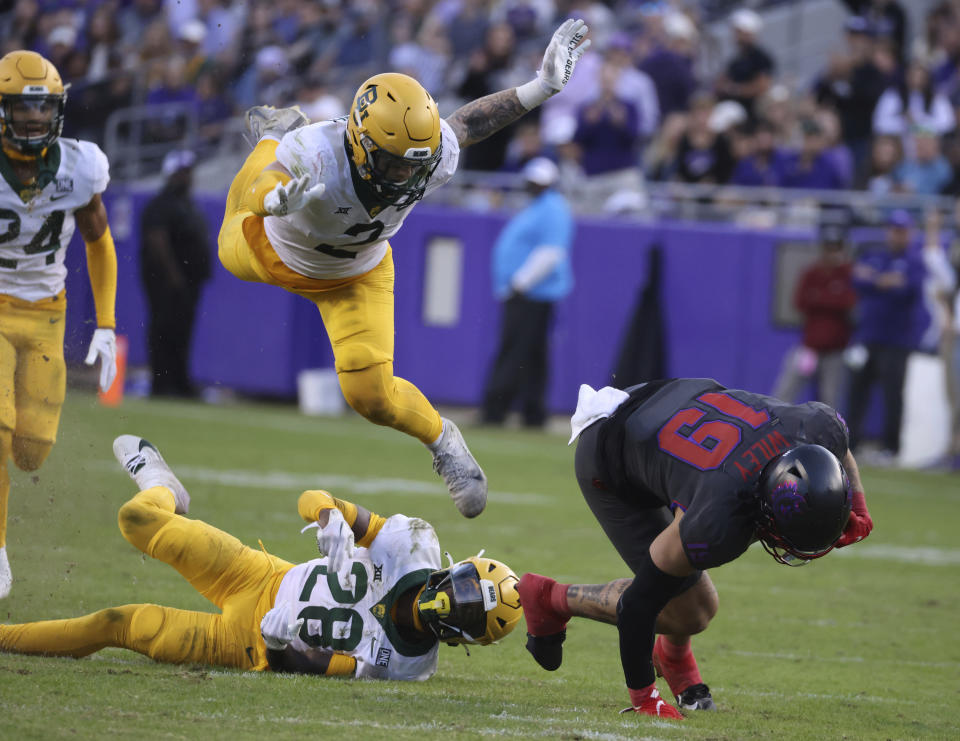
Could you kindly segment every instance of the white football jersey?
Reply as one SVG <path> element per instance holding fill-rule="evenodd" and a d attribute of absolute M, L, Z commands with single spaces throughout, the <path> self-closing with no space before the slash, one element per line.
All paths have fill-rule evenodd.
<path fill-rule="evenodd" d="M 395 514 L 388 519 L 369 548 L 356 547 L 353 561 L 346 563 L 338 573 L 329 573 L 326 558 L 319 558 L 296 566 L 283 577 L 274 604 L 286 602 L 292 605 L 291 617 L 305 619 L 299 635 L 290 645 L 300 651 L 318 647 L 329 648 L 349 654 L 357 660 L 356 677 L 403 680 L 426 680 L 436 671 L 438 660 L 438 642 L 431 634 L 418 643 L 403 638 L 390 618 L 391 609 L 399 596 L 412 587 L 422 587 L 431 572 L 438 570 L 441 565 L 439 542 L 431 525 L 423 520 Z"/>
<path fill-rule="evenodd" d="M 319 279 L 336 279 L 358 275 L 373 269 L 383 258 L 387 249 L 387 240 L 397 232 L 413 206 L 400 209 L 390 206 L 369 213 L 356 192 L 346 141 L 347 118 L 343 117 L 302 127 L 284 135 L 276 151 L 276 158 L 294 177 L 311 174 L 313 184 L 324 183 L 324 195 L 306 207 L 282 217 L 267 216 L 264 221 L 265 234 L 283 263 L 300 274 Z M 452 128 L 441 118 L 442 152 L 441 159 L 426 185 L 425 196 L 451 179 L 457 167 L 460 147 Z"/>
<path fill-rule="evenodd" d="M 14 296 L 27 301 L 35 301 L 53 296 L 63 290 L 66 274 L 65 253 L 75 228 L 74 212 L 88 204 L 95 195 L 104 192 L 109 181 L 109 168 L 107 158 L 97 145 L 90 142 L 71 139 L 59 139 L 48 151 L 45 163 L 53 178 L 25 203 L 21 195 L 21 186 L 5 157 L 0 157 L 0 287 L 0 293 Z"/>

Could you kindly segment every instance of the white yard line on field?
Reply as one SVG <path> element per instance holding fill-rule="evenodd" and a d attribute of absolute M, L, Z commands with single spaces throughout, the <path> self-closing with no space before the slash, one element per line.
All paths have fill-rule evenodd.
<path fill-rule="evenodd" d="M 853 656 L 845 657 L 834 657 L 819 655 L 809 655 L 775 652 L 755 652 L 751 651 L 715 649 L 719 651 L 735 655 L 756 658 L 765 658 L 789 661 L 810 661 L 818 663 L 858 663 L 867 664 L 890 663 L 900 666 L 904 665 L 931 668 L 960 669 L 960 662 L 940 662 L 916 661 L 900 658 L 882 659 Z M 898 702 L 902 699 L 898 696 L 894 698 L 880 698 L 876 701 Z M 830 696 L 837 698 L 848 697 L 844 696 Z"/>
<path fill-rule="evenodd" d="M 888 561 L 934 566 L 953 565 L 960 564 L 960 549 L 947 549 L 934 547 L 914 546 L 901 546 L 889 544 L 879 544 L 859 543 L 834 552 L 841 557 Z"/>

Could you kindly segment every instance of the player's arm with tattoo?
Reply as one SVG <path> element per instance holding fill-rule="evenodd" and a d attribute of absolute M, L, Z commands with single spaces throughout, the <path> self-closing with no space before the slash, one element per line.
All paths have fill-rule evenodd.
<path fill-rule="evenodd" d="M 488 95 L 470 102 L 462 106 L 446 119 L 448 124 L 453 128 L 461 147 L 469 146 L 486 138 L 497 131 L 519 119 L 528 112 L 520 102 L 515 87 Z"/>
<path fill-rule="evenodd" d="M 480 141 L 513 122 L 557 93 L 567 84 L 577 62 L 589 46 L 591 41 L 584 39 L 588 29 L 582 20 L 569 19 L 560 26 L 551 38 L 536 76 L 533 80 L 518 87 L 500 91 L 465 104 L 446 119 L 454 131 L 461 148 Z"/>

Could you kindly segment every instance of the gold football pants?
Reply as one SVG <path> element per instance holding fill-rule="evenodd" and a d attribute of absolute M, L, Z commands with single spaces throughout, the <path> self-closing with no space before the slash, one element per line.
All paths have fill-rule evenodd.
<path fill-rule="evenodd" d="M 277 285 L 314 303 L 319 310 L 332 346 L 341 390 L 352 408 L 372 422 L 394 428 L 428 443 L 435 442 L 442 430 L 442 422 L 438 413 L 417 387 L 393 374 L 394 326 L 394 268 L 391 250 L 375 268 L 359 276 L 338 280 L 319 280 L 300 275 L 282 263 L 267 239 L 263 229 L 263 220 L 242 206 L 241 198 L 264 168 L 274 161 L 277 142 L 263 139 L 250 155 L 234 180 L 228 194 L 223 225 L 219 237 L 219 260 L 229 271 L 242 280 Z"/>
<path fill-rule="evenodd" d="M 5 546 L 8 502 L 10 487 L 8 468 L 9 458 L 20 470 L 31 471 L 38 469 L 47 457 L 55 440 L 65 391 L 66 372 L 63 354 L 65 300 L 63 292 L 57 296 L 37 302 L 28 302 L 0 293 L 0 547 Z"/>
<path fill-rule="evenodd" d="M 282 578 L 293 565 L 279 558 L 243 545 L 238 539 L 203 522 L 174 514 L 174 497 L 166 487 L 156 487 L 139 493 L 121 507 L 118 518 L 120 530 L 128 541 L 143 552 L 174 567 L 198 591 L 223 611 L 216 614 L 182 610 L 150 604 L 133 604 L 105 609 L 79 618 L 45 621 L 15 625 L 0 625 L 0 650 L 19 653 L 82 657 L 106 647 L 127 648 L 165 663 L 198 663 L 259 670 L 267 668 L 266 654 L 259 627 L 263 615 L 271 608 Z"/>

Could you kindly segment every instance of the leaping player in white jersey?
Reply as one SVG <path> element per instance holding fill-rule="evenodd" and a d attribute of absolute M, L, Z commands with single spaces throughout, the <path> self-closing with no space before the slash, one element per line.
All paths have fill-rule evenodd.
<path fill-rule="evenodd" d="M 240 279 L 277 285 L 312 301 L 318 307 L 332 345 L 341 389 L 350 406 L 370 421 L 395 428 L 421 440 L 433 453 L 434 469 L 442 476 L 461 514 L 471 518 L 486 507 L 487 479 L 468 449 L 457 427 L 439 414 L 415 385 L 393 374 L 394 324 L 393 304 L 394 270 L 389 238 L 397 232 L 413 204 L 446 182 L 456 171 L 460 148 L 476 143 L 523 116 L 562 89 L 591 41 L 583 39 L 588 29 L 582 20 L 568 20 L 553 34 L 536 77 L 526 84 L 476 99 L 442 120 L 434 100 L 415 79 L 396 73 L 378 74 L 360 85 L 348 117 L 311 124 L 298 109 L 252 108 L 246 119 L 256 146 L 230 187 L 219 242 L 219 257 L 224 266 Z"/>
<path fill-rule="evenodd" d="M 92 142 L 61 139 L 67 89 L 53 65 L 37 53 L 17 50 L 0 58 L 0 272 L 0 599 L 8 595 L 13 581 L 6 549 L 7 506 L 10 490 L 8 459 L 23 471 L 36 471 L 47 457 L 55 441 L 66 385 L 66 372 L 63 354 L 65 303 L 65 253 L 76 226 L 86 245 L 88 271 L 95 304 L 97 323 L 86 360 L 89 365 L 100 359 L 100 388 L 107 390 L 116 376 L 114 317 L 117 265 L 115 249 L 101 196 L 109 181 L 108 162 L 102 151 Z"/>
<path fill-rule="evenodd" d="M 175 609 L 154 604 L 132 604 L 108 608 L 83 617 L 0 626 L 0 651 L 81 658 L 108 646 L 127 648 L 166 663 L 200 663 L 246 669 L 399 680 L 426 680 L 437 670 L 439 643 L 489 645 L 507 636 L 522 618 L 515 573 L 504 564 L 480 555 L 443 567 L 436 533 L 427 521 L 398 514 L 385 518 L 321 490 L 305 491 L 298 501 L 299 514 L 316 528 L 321 557 L 296 565 L 249 546 L 202 521 L 186 518 L 191 497 L 155 447 L 139 436 L 123 435 L 114 440 L 114 455 L 141 490 L 120 508 L 118 519 L 123 536 L 141 551 L 172 566 L 222 612 L 216 614 Z"/>

